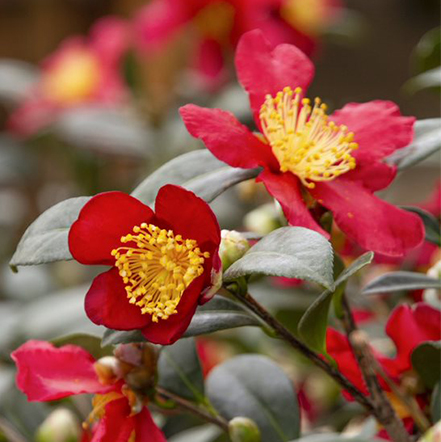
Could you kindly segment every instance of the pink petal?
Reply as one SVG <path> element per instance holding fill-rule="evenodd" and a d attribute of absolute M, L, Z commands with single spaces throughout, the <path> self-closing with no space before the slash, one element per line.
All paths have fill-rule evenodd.
<path fill-rule="evenodd" d="M 340 177 L 330 182 L 316 183 L 316 188 L 311 190 L 312 195 L 323 205 L 332 211 L 336 222 L 340 229 L 351 239 L 367 250 L 371 250 L 389 256 L 403 256 L 407 250 L 418 246 L 424 240 L 424 227 L 420 218 L 416 215 L 396 207 L 378 198 L 358 183 Z"/>
<path fill-rule="evenodd" d="M 299 86 L 305 90 L 312 80 L 314 73 L 314 66 L 306 55 L 293 45 L 285 44 L 278 45 L 273 49 L 261 30 L 254 30 L 243 35 L 237 46 L 235 62 L 239 81 L 250 96 L 250 102 L 257 124 L 259 121 L 258 114 L 267 94 L 275 95 L 288 86 L 294 89 Z"/>
<path fill-rule="evenodd" d="M 312 216 L 306 205 L 301 194 L 300 184 L 298 178 L 289 172 L 276 174 L 266 169 L 259 175 L 257 181 L 262 181 L 266 187 L 268 191 L 281 205 L 285 215 L 288 221 L 291 225 L 305 227 L 317 231 L 329 239 L 329 234 L 321 228 Z"/>
<path fill-rule="evenodd" d="M 213 109 L 203 108 L 192 104 L 188 104 L 180 109 L 180 113 L 189 133 L 194 137 L 202 140 L 206 146 L 217 158 L 233 167 L 250 168 L 254 168 L 266 165 L 270 165 L 277 168 L 277 162 L 269 146 L 260 141 L 246 126 L 240 123 L 232 113 L 218 109 Z"/>
<path fill-rule="evenodd" d="M 359 149 L 353 152 L 354 157 L 361 163 L 366 163 L 369 165 L 374 161 L 378 161 L 391 154 L 396 150 L 405 147 L 412 141 L 414 133 L 413 125 L 415 121 L 415 117 L 402 117 L 397 105 L 389 101 L 382 101 L 378 100 L 365 103 L 351 103 L 346 105 L 341 109 L 336 111 L 330 118 L 337 123 L 345 125 L 355 133 L 355 140 L 359 145 Z"/>
<path fill-rule="evenodd" d="M 110 388 L 101 384 L 93 367 L 95 360 L 90 354 L 78 346 L 68 345 L 58 348 L 47 342 L 32 340 L 26 343 L 13 352 L 11 356 L 17 366 L 17 385 L 20 390 L 25 393 L 30 401 L 48 401 L 60 399 L 68 396 L 85 393 L 106 393 Z"/>
<path fill-rule="evenodd" d="M 123 280 L 119 274 L 118 269 L 114 267 L 110 270 L 99 275 L 95 278 L 85 298 L 85 307 L 86 313 L 90 320 L 98 325 L 103 325 L 108 328 L 118 330 L 130 330 L 143 328 L 150 322 L 151 316 L 147 314 L 142 314 L 140 307 L 129 303 Z"/>

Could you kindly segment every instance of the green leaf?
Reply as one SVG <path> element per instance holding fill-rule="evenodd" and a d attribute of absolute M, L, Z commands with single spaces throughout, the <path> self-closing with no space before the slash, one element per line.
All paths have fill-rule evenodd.
<path fill-rule="evenodd" d="M 441 289 L 441 280 L 433 278 L 417 272 L 401 271 L 391 272 L 380 276 L 365 286 L 362 291 L 363 294 L 370 294 L 401 291 L 404 290 L 414 290 L 432 288 Z"/>
<path fill-rule="evenodd" d="M 10 267 L 41 264 L 64 260 L 71 260 L 72 258 L 68 245 L 68 234 L 70 227 L 78 217 L 79 213 L 90 197 L 78 197 L 65 200 L 57 204 L 41 214 L 27 229 L 20 241 L 14 254 L 10 262 Z"/>
<path fill-rule="evenodd" d="M 77 334 L 72 334 L 53 339 L 51 341 L 56 347 L 60 347 L 66 345 L 75 345 L 81 347 L 87 351 L 96 359 L 113 354 L 113 348 L 109 346 L 105 347 L 101 347 L 101 338 L 97 336 L 92 335 L 83 333 L 75 333 Z"/>
<path fill-rule="evenodd" d="M 338 296 L 342 294 L 344 290 L 346 280 L 364 267 L 372 262 L 374 256 L 373 252 L 367 252 L 352 263 L 350 266 L 343 270 L 335 282 L 335 291 L 326 290 L 314 301 L 304 314 L 299 323 L 298 330 L 299 334 L 305 343 L 311 348 L 321 353 L 326 353 L 326 334 L 328 323 L 329 310 L 331 302 L 334 296 Z"/>
<path fill-rule="evenodd" d="M 437 27 L 425 33 L 416 46 L 412 54 L 412 64 L 416 73 L 421 73 L 441 65 L 441 28 Z"/>
<path fill-rule="evenodd" d="M 152 205 L 157 193 L 162 186 L 166 184 L 174 184 L 182 186 L 194 192 L 209 203 L 228 188 L 244 180 L 257 176 L 259 169 L 246 170 L 237 168 L 232 168 L 216 158 L 207 150 L 197 150 L 179 156 L 170 161 L 158 169 L 146 179 L 132 192 L 132 196 L 136 197 L 146 204 Z"/>
<path fill-rule="evenodd" d="M 431 412 L 432 422 L 436 423 L 437 422 L 441 419 L 441 382 L 438 382 L 435 387 L 432 393 L 431 402 Z"/>
<path fill-rule="evenodd" d="M 190 337 L 202 335 L 222 330 L 230 329 L 245 326 L 260 326 L 259 321 L 252 316 L 237 303 L 217 295 L 210 301 L 197 309 L 188 328 L 184 334 L 184 337 Z M 123 343 L 138 342 L 144 342 L 145 339 L 139 330 L 131 331 L 119 331 L 107 329 L 104 333 L 102 345 L 115 345 Z"/>
<path fill-rule="evenodd" d="M 348 437 L 344 435 L 337 433 L 329 433 L 327 434 L 313 434 L 296 439 L 290 442 L 384 442 L 384 439 L 373 438 L 357 437 Z"/>
<path fill-rule="evenodd" d="M 430 119 L 420 120 L 415 123 L 415 134 L 413 142 L 408 146 L 395 152 L 395 153 L 388 157 L 387 162 L 398 167 L 399 170 L 403 170 L 420 162 L 430 156 L 441 148 L 441 119 L 437 118 Z"/>
<path fill-rule="evenodd" d="M 261 274 L 271 276 L 281 276 L 313 281 L 329 289 L 333 288 L 333 278 L 332 274 L 333 262 L 333 252 L 330 243 L 320 234 L 311 230 L 300 227 L 283 227 L 270 233 L 249 249 L 245 255 L 229 267 L 224 276 L 224 281 L 230 281 L 243 276 L 254 274 Z"/>
<path fill-rule="evenodd" d="M 414 94 L 419 91 L 426 89 L 431 89 L 433 88 L 438 90 L 441 86 L 441 67 L 437 67 L 422 73 L 408 80 L 404 85 L 404 90 L 409 94 Z"/>
<path fill-rule="evenodd" d="M 441 247 L 441 233 L 440 226 L 436 218 L 430 213 L 418 207 L 400 206 L 404 209 L 419 215 L 423 222 L 425 227 L 425 240 L 431 242 Z"/>
<path fill-rule="evenodd" d="M 160 353 L 158 364 L 158 385 L 166 390 L 193 401 L 199 402 L 203 402 L 205 398 L 204 393 L 204 380 L 201 366 L 194 339 L 187 338 L 181 340 L 170 346 L 163 347 Z"/>
<path fill-rule="evenodd" d="M 260 355 L 240 355 L 218 366 L 211 372 L 206 381 L 207 396 L 213 405 L 223 417 L 229 420 L 239 416 L 247 417 L 253 420 L 259 427 L 262 437 L 262 442 L 286 442 L 299 436 L 300 430 L 300 418 L 298 402 L 291 381 L 281 369 L 269 359 Z"/>
<path fill-rule="evenodd" d="M 222 434 L 222 430 L 220 428 L 210 424 L 208 424 L 186 430 L 180 433 L 169 438 L 169 442 L 214 442 Z"/>
<path fill-rule="evenodd" d="M 412 352 L 411 359 L 413 368 L 416 370 L 422 380 L 429 388 L 433 388 L 441 379 L 441 368 L 440 364 L 441 358 L 441 341 L 428 341 L 421 344 Z"/>

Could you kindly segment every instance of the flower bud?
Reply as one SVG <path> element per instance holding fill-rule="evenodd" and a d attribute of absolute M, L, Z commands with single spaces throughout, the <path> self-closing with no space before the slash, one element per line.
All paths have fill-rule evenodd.
<path fill-rule="evenodd" d="M 261 437 L 259 429 L 255 422 L 248 418 L 244 417 L 236 417 L 229 422 L 229 434 L 232 442 L 261 442 Z"/>
<path fill-rule="evenodd" d="M 441 421 L 439 421 L 439 422 L 429 429 L 418 441 L 419 442 L 438 442 L 441 438 Z"/>
<path fill-rule="evenodd" d="M 107 385 L 113 384 L 117 379 L 121 377 L 119 371 L 120 373 L 119 361 L 115 357 L 111 356 L 106 356 L 99 359 L 94 365 L 95 372 L 96 372 L 101 383 Z"/>
<path fill-rule="evenodd" d="M 436 308 L 441 308 L 441 290 L 433 288 L 424 290 L 423 295 L 423 300 L 430 304 Z M 427 276 L 437 279 L 441 279 L 441 259 L 436 264 L 427 271 Z"/>
<path fill-rule="evenodd" d="M 276 206 L 272 203 L 268 203 L 257 208 L 248 213 L 244 218 L 244 224 L 246 229 L 261 235 L 265 235 L 282 226 L 279 218 L 279 214 Z"/>
<path fill-rule="evenodd" d="M 72 412 L 65 408 L 58 408 L 50 414 L 38 429 L 35 438 L 36 442 L 77 442 L 80 436 L 80 426 L 78 421 Z"/>
<path fill-rule="evenodd" d="M 225 270 L 229 267 L 236 261 L 242 257 L 249 249 L 250 245 L 247 239 L 240 233 L 236 231 L 222 230 L 221 233 L 221 238 L 222 238 L 220 246 L 219 253 L 223 266 L 223 270 Z"/>

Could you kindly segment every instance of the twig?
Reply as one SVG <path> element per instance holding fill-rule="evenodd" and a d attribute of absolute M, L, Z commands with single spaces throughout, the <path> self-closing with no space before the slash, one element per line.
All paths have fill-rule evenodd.
<path fill-rule="evenodd" d="M 358 330 L 350 308 L 349 304 L 345 295 L 342 296 L 343 316 L 342 321 L 354 354 L 370 394 L 371 401 L 374 407 L 373 414 L 381 425 L 383 425 L 392 440 L 398 442 L 411 442 L 411 439 L 404 426 L 401 420 L 397 415 L 380 384 L 376 370 L 376 361 L 372 353 L 368 343 L 368 338 L 364 332 Z"/>
<path fill-rule="evenodd" d="M 0 429 L 10 442 L 26 442 L 26 439 L 14 429 L 12 425 L 4 419 L 0 417 Z"/>
<path fill-rule="evenodd" d="M 218 415 L 217 416 L 210 413 L 205 409 L 197 405 L 158 386 L 157 385 L 156 391 L 159 395 L 166 399 L 171 400 L 177 404 L 179 408 L 183 410 L 191 413 L 206 421 L 214 424 L 221 428 L 224 431 L 228 433 L 229 429 L 228 427 L 228 423 L 225 419 Z"/>
<path fill-rule="evenodd" d="M 248 293 L 244 294 L 235 292 L 229 292 L 245 305 L 265 323 L 271 327 L 275 332 L 289 344 L 323 370 L 336 381 L 339 385 L 350 393 L 354 398 L 358 402 L 370 412 L 373 413 L 373 406 L 368 398 L 360 391 L 341 373 L 327 362 L 317 353 L 312 350 L 299 340 Z"/>

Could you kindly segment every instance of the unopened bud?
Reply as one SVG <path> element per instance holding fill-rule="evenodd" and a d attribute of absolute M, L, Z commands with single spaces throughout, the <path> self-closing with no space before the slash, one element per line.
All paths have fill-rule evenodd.
<path fill-rule="evenodd" d="M 94 365 L 95 370 L 101 383 L 106 385 L 113 384 L 117 379 L 121 377 L 120 372 L 119 363 L 116 357 L 111 356 L 107 356 L 99 359 Z"/>
<path fill-rule="evenodd" d="M 77 442 L 80 436 L 80 426 L 78 421 L 72 412 L 65 408 L 59 408 L 51 413 L 41 425 L 37 431 L 35 438 L 36 442 Z"/>
<path fill-rule="evenodd" d="M 282 226 L 279 217 L 279 213 L 277 207 L 272 203 L 268 203 L 257 208 L 247 214 L 244 218 L 244 225 L 247 230 L 254 232 L 261 235 L 265 235 Z"/>
<path fill-rule="evenodd" d="M 425 433 L 418 441 L 419 442 L 439 442 L 441 439 L 441 421 L 440 421 L 436 424 Z"/>
<path fill-rule="evenodd" d="M 249 249 L 250 245 L 247 239 L 241 233 L 236 231 L 222 230 L 221 235 L 222 240 L 220 245 L 219 254 L 222 261 L 223 269 L 224 271 L 229 267 L 236 261 L 242 257 Z"/>
<path fill-rule="evenodd" d="M 423 299 L 429 304 L 437 308 L 441 308 L 441 290 L 434 288 L 424 290 L 423 295 Z M 431 277 L 435 279 L 441 279 L 441 259 L 435 265 L 428 270 L 427 276 Z"/>
<path fill-rule="evenodd" d="M 261 437 L 259 429 L 255 422 L 248 418 L 244 417 L 236 417 L 229 422 L 229 435 L 232 442 L 261 442 Z"/>

